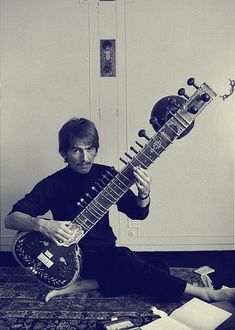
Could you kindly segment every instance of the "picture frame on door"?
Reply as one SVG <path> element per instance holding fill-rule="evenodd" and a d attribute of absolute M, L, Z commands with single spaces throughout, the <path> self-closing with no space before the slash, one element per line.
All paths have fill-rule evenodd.
<path fill-rule="evenodd" d="M 115 40 L 113 39 L 103 39 L 101 40 L 100 41 L 100 69 L 101 77 L 115 77 L 116 75 L 116 49 Z"/>

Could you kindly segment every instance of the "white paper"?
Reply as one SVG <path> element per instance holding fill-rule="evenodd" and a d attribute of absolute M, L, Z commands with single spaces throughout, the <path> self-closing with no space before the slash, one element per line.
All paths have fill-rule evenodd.
<path fill-rule="evenodd" d="M 165 317 L 158 319 L 148 324 L 141 327 L 141 329 L 146 330 L 193 330 L 188 327 L 171 318 L 172 317 Z"/>
<path fill-rule="evenodd" d="M 171 317 L 186 325 L 194 330 L 214 330 L 229 317 L 232 315 L 230 312 L 225 311 L 222 309 L 196 298 L 194 298 L 171 313 Z"/>
<path fill-rule="evenodd" d="M 172 312 L 170 316 L 166 316 L 156 320 L 148 324 L 141 327 L 141 329 L 146 330 L 214 330 L 228 318 L 233 314 L 196 298 L 192 299 L 179 308 Z"/>

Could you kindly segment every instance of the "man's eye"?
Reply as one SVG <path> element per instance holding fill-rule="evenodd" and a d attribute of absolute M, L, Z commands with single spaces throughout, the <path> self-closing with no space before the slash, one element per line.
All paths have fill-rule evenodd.
<path fill-rule="evenodd" d="M 90 152 L 94 151 L 96 149 L 93 147 L 89 147 L 87 150 Z"/>

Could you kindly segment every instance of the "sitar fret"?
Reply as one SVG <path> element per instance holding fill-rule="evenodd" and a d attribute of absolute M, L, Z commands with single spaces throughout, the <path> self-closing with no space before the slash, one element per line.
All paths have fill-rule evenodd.
<path fill-rule="evenodd" d="M 79 225 L 85 230 L 89 230 L 91 227 L 91 225 L 89 224 L 90 220 L 81 213 L 75 218 L 74 222 Z M 92 222 L 90 223 L 92 224 L 94 223 Z"/>
<path fill-rule="evenodd" d="M 99 213 L 98 213 L 96 209 L 93 207 L 93 203 L 90 203 L 88 207 L 88 209 L 96 218 L 100 218 L 99 217 L 103 215 Z"/>
<path fill-rule="evenodd" d="M 119 198 L 119 196 L 117 192 L 113 189 L 112 188 L 111 186 L 107 186 L 107 190 L 111 192 L 109 193 L 113 193 L 117 196 L 114 198 Z"/>
<path fill-rule="evenodd" d="M 150 155 L 147 155 L 145 151 L 147 150 L 143 150 L 142 156 L 143 154 L 144 156 L 147 160 L 144 160 L 145 164 L 144 163 L 145 167 L 147 164 L 147 168 L 152 162 L 153 164 L 153 160 L 148 156 Z"/>
<path fill-rule="evenodd" d="M 127 187 L 128 185 L 128 184 L 132 184 L 132 181 L 125 175 L 121 172 L 119 172 L 123 179 L 124 180 L 128 181 L 127 182 Z"/>
<path fill-rule="evenodd" d="M 145 149 L 150 149 L 150 152 L 149 150 L 148 156 L 151 160 L 153 163 L 153 160 L 154 160 L 158 157 L 160 157 L 160 153 L 159 153 L 153 148 L 149 145 L 144 146 L 147 148 Z M 152 157 L 154 154 L 154 158 L 152 159 Z"/>
<path fill-rule="evenodd" d="M 178 128 L 177 125 L 173 125 L 175 124 L 171 125 L 167 123 L 171 122 L 171 118 L 166 124 L 165 122 L 165 126 L 171 130 L 175 135 L 176 136 L 178 137 L 179 136 L 178 131 L 173 128 L 172 126 L 176 126 L 176 128 Z"/>
<path fill-rule="evenodd" d="M 119 189 L 120 187 L 120 189 L 124 194 L 128 188 L 129 188 L 126 184 L 122 183 L 121 178 L 120 180 L 118 176 L 116 176 L 115 178 L 117 182 L 118 180 L 118 184 L 117 185 Z M 119 186 L 121 185 L 119 184 L 123 184 L 124 187 Z M 124 191 L 123 189 L 124 188 Z"/>
<path fill-rule="evenodd" d="M 112 204 L 114 204 L 116 201 L 116 199 L 113 200 L 108 197 L 108 196 L 112 196 L 113 197 L 112 195 L 108 193 L 107 189 L 106 188 L 103 194 L 107 200 L 108 199 L 111 203 Z"/>
<path fill-rule="evenodd" d="M 187 128 L 190 124 L 185 118 L 178 113 L 176 113 L 170 112 L 170 113 L 175 120 L 185 129 L 187 129 Z M 184 119 L 182 120 L 184 120 L 186 124 L 182 123 L 182 121 L 180 119 Z M 179 116 L 180 118 L 179 120 L 179 118 L 178 119 Z M 177 117 L 177 114 L 178 116 L 178 117 Z"/>

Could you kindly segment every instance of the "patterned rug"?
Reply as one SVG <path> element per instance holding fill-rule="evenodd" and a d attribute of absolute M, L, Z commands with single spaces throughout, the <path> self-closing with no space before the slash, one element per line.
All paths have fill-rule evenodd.
<path fill-rule="evenodd" d="M 151 322 L 154 318 L 150 312 L 150 307 L 155 306 L 159 309 L 163 310 L 168 314 L 186 302 L 185 298 L 176 303 L 160 304 L 152 299 L 137 295 L 127 295 L 114 298 L 103 297 L 100 292 L 96 291 L 80 294 L 73 294 L 61 297 L 57 297 L 45 304 L 43 298 L 46 292 L 45 287 L 40 284 L 29 274 L 19 267 L 1 267 L 0 272 L 0 330 L 13 329 L 46 329 L 55 330 L 100 329 L 100 322 L 110 320 L 112 316 L 118 317 L 127 317 L 134 325 L 139 326 Z M 171 273 L 176 276 L 185 279 L 189 282 L 201 285 L 200 276 L 193 272 L 193 268 L 171 268 Z"/>

